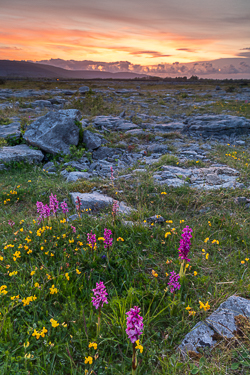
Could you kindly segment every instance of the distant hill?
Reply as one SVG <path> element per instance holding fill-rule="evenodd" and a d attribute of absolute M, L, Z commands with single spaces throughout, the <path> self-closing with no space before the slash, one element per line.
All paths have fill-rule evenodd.
<path fill-rule="evenodd" d="M 0 77 L 5 78 L 54 78 L 83 79 L 129 79 L 146 77 L 148 76 L 144 74 L 125 72 L 121 72 L 115 73 L 99 71 L 81 70 L 68 70 L 61 68 L 49 65 L 27 62 L 20 61 L 0 60 Z"/>

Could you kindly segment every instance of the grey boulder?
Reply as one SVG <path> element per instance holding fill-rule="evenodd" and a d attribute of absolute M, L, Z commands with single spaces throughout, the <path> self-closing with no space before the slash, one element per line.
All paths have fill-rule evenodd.
<path fill-rule="evenodd" d="M 21 135 L 20 127 L 20 123 L 18 122 L 13 122 L 13 123 L 6 125 L 0 125 L 0 138 L 5 138 L 3 139 L 10 138 L 14 138 L 19 139 Z"/>
<path fill-rule="evenodd" d="M 76 208 L 76 205 L 77 197 L 79 197 L 81 204 L 81 210 L 87 209 L 91 209 L 91 211 L 95 212 L 112 206 L 114 200 L 110 197 L 97 192 L 89 193 L 84 193 L 72 192 L 74 193 L 70 193 L 71 199 Z M 126 206 L 126 204 L 122 202 L 119 202 L 119 211 L 120 213 L 129 214 L 132 210 L 130 207 Z"/>
<path fill-rule="evenodd" d="M 83 143 L 85 143 L 87 150 L 94 150 L 100 147 L 102 144 L 107 142 L 107 141 L 102 139 L 102 137 L 97 134 L 92 132 L 88 130 L 85 130 L 83 133 Z"/>
<path fill-rule="evenodd" d="M 40 148 L 45 151 L 52 154 L 56 154 L 60 153 L 69 154 L 70 150 L 70 145 L 74 145 L 77 146 L 79 141 L 79 129 L 75 122 L 80 120 L 81 116 L 81 111 L 73 109 L 69 109 L 67 110 L 60 110 L 56 112 L 48 112 L 46 115 L 39 118 L 30 125 L 24 135 L 24 139 L 25 139 L 27 143 Z"/>
<path fill-rule="evenodd" d="M 81 87 L 80 87 L 78 91 L 81 93 L 79 94 L 84 94 L 88 92 L 90 91 L 88 90 L 90 90 L 88 86 L 83 86 Z"/>
<path fill-rule="evenodd" d="M 81 172 L 75 171 L 77 172 L 69 172 L 67 176 L 67 182 L 74 182 L 80 179 L 89 179 L 90 176 L 89 173 L 85 172 Z"/>
<path fill-rule="evenodd" d="M 31 148 L 24 144 L 20 144 L 22 145 L 18 145 L 11 147 L 3 147 L 0 151 L 0 161 L 1 163 L 5 163 L 17 161 L 25 161 L 31 163 L 38 163 L 42 161 L 44 157 L 43 153 L 39 150 L 35 150 Z"/>

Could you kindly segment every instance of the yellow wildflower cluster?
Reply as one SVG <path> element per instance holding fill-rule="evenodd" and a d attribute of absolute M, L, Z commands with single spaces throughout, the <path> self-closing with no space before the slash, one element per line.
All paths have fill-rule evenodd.
<path fill-rule="evenodd" d="M 90 342 L 89 344 L 89 348 L 93 347 L 96 351 L 97 348 L 97 343 L 92 342 L 94 343 Z"/>
<path fill-rule="evenodd" d="M 197 313 L 193 310 L 192 309 L 189 305 L 185 308 L 188 312 L 190 317 L 191 316 L 193 316 Z"/>
<path fill-rule="evenodd" d="M 117 240 L 118 241 L 122 241 L 123 243 L 124 239 L 122 237 L 118 237 Z"/>
<path fill-rule="evenodd" d="M 60 325 L 59 324 L 56 320 L 55 320 L 52 318 L 50 320 L 52 327 L 54 327 L 54 328 Z"/>
<path fill-rule="evenodd" d="M 35 339 L 39 339 L 41 337 L 39 336 L 44 337 L 45 337 L 45 335 L 48 331 L 44 326 L 43 329 L 39 332 L 35 330 L 37 329 L 34 329 L 34 331 L 32 335 L 33 336 L 37 338 Z"/>
<path fill-rule="evenodd" d="M 212 242 L 212 244 L 217 243 L 215 244 L 219 244 L 219 241 L 214 239 Z"/>
<path fill-rule="evenodd" d="M 89 362 L 90 366 L 93 362 L 93 358 L 90 356 L 86 357 L 85 358 L 85 362 L 83 363 L 88 364 Z"/>
<path fill-rule="evenodd" d="M 200 301 L 199 300 L 200 308 L 201 310 L 203 307 L 204 311 L 206 311 L 210 309 L 210 305 L 208 304 L 208 300 L 205 305 Z"/>
<path fill-rule="evenodd" d="M 12 244 L 8 244 L 4 247 L 4 251 L 5 250 L 9 248 L 13 248 L 15 246 Z"/>
<path fill-rule="evenodd" d="M 12 271 L 14 272 L 10 272 L 9 275 L 9 276 L 13 276 L 17 275 L 18 271 Z"/>
<path fill-rule="evenodd" d="M 17 258 L 21 258 L 21 252 L 20 251 L 16 251 L 13 255 L 13 259 L 15 262 Z"/>
<path fill-rule="evenodd" d="M 0 294 L 3 294 L 5 295 L 9 292 L 5 289 L 7 289 L 7 286 L 6 285 L 2 285 L 0 288 Z"/>
<path fill-rule="evenodd" d="M 11 300 L 19 299 L 19 295 L 15 296 L 13 296 L 12 295 Z"/>
<path fill-rule="evenodd" d="M 152 271 L 152 275 L 157 278 L 158 276 L 158 275 L 153 269 Z"/>
<path fill-rule="evenodd" d="M 22 300 L 23 304 L 23 306 L 29 305 L 29 303 L 36 300 L 38 298 L 35 296 L 32 296 L 25 298 Z"/>
<path fill-rule="evenodd" d="M 58 293 L 58 289 L 54 287 L 54 286 L 53 284 L 51 288 L 49 288 L 50 290 L 50 294 L 57 294 Z"/>
<path fill-rule="evenodd" d="M 135 349 L 139 349 L 141 354 L 143 351 L 143 346 L 140 344 L 139 339 L 136 341 L 137 347 L 136 345 Z"/>

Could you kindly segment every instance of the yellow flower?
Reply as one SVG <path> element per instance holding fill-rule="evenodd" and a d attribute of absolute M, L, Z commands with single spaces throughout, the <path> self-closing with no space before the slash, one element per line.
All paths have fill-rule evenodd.
<path fill-rule="evenodd" d="M 248 263 L 249 259 L 250 258 L 245 258 L 245 262 L 246 260 Z"/>
<path fill-rule="evenodd" d="M 136 342 L 137 346 L 136 345 L 135 349 L 139 349 L 141 354 L 143 351 L 143 347 L 140 343 L 138 339 Z"/>
<path fill-rule="evenodd" d="M 209 220 L 208 222 L 209 226 L 211 226 L 211 222 Z"/>
<path fill-rule="evenodd" d="M 204 241 L 204 243 L 207 243 L 209 240 L 208 236 Z"/>
<path fill-rule="evenodd" d="M 54 287 L 54 286 L 53 284 L 51 288 L 49 288 L 50 290 L 50 294 L 57 294 L 58 293 L 58 289 Z"/>
<path fill-rule="evenodd" d="M 0 257 L 0 261 L 3 261 L 3 257 L 1 255 Z"/>
<path fill-rule="evenodd" d="M 90 356 L 86 357 L 85 358 L 85 364 L 88 364 L 89 362 L 90 366 L 93 362 L 93 358 Z"/>
<path fill-rule="evenodd" d="M 196 313 L 196 312 L 192 310 L 190 311 L 189 312 L 189 316 L 197 314 Z"/>
<path fill-rule="evenodd" d="M 20 232 L 23 232 L 23 228 L 20 228 Z"/>
<path fill-rule="evenodd" d="M 197 271 L 194 271 L 194 276 L 197 276 Z"/>
<path fill-rule="evenodd" d="M 33 336 L 37 337 L 35 338 L 38 339 L 40 338 L 40 333 L 35 330 L 37 329 L 34 329 L 34 331 L 32 335 Z"/>
<path fill-rule="evenodd" d="M 52 325 L 53 328 L 54 326 L 54 328 L 60 325 L 59 324 L 56 320 L 55 320 L 52 318 L 51 317 L 50 321 Z"/>
<path fill-rule="evenodd" d="M 173 223 L 173 221 L 171 220 L 167 220 L 166 223 Z"/>
<path fill-rule="evenodd" d="M 94 343 L 90 342 L 89 344 L 89 348 L 93 347 L 96 351 L 97 348 L 97 343 Z"/>
<path fill-rule="evenodd" d="M 153 269 L 152 271 L 152 275 L 157 278 L 158 276 L 158 275 Z"/>
<path fill-rule="evenodd" d="M 80 272 L 77 268 L 76 271 L 77 274 L 81 274 L 81 270 Z"/>
<path fill-rule="evenodd" d="M 204 249 L 202 249 L 203 254 L 205 252 L 207 251 Z"/>
<path fill-rule="evenodd" d="M 40 288 L 39 287 L 39 283 L 36 282 L 34 285 L 34 287 Z"/>
<path fill-rule="evenodd" d="M 184 220 L 180 220 L 180 224 L 184 223 L 186 221 Z"/>
<path fill-rule="evenodd" d="M 24 348 L 26 348 L 31 344 L 28 342 L 23 344 Z"/>
<path fill-rule="evenodd" d="M 208 304 L 208 300 L 205 305 L 200 301 L 199 300 L 200 308 L 201 310 L 203 307 L 204 311 L 206 311 L 210 309 L 210 305 Z"/>
<path fill-rule="evenodd" d="M 62 325 L 65 329 L 67 326 L 68 325 L 64 322 L 63 321 Z"/>
<path fill-rule="evenodd" d="M 67 280 L 69 280 L 69 276 L 67 272 L 65 275 L 65 276 Z"/>
<path fill-rule="evenodd" d="M 169 274 L 166 272 L 165 276 L 166 275 L 167 278 Z"/>
<path fill-rule="evenodd" d="M 100 242 L 100 240 L 104 241 L 106 239 L 103 237 L 99 237 L 98 239 Z"/>
<path fill-rule="evenodd" d="M 209 253 L 207 253 L 206 255 L 206 259 L 207 261 L 209 257 Z"/>
<path fill-rule="evenodd" d="M 245 264 L 245 261 L 241 261 L 241 264 Z"/>
<path fill-rule="evenodd" d="M 168 193 L 164 192 L 161 192 L 161 195 L 166 195 Z"/>
<path fill-rule="evenodd" d="M 32 271 L 30 274 L 30 276 L 33 276 L 35 273 L 35 271 Z"/>
<path fill-rule="evenodd" d="M 172 232 L 166 232 L 165 234 L 165 238 L 169 237 L 167 236 L 172 234 L 170 233 Z"/>
<path fill-rule="evenodd" d="M 118 241 L 122 241 L 123 243 L 124 239 L 122 237 L 118 237 L 117 240 Z"/>
<path fill-rule="evenodd" d="M 184 309 L 188 310 L 191 310 L 191 307 L 189 305 Z"/>
<path fill-rule="evenodd" d="M 212 244 L 217 243 L 215 244 L 219 244 L 219 241 L 214 239 L 212 242 Z"/>

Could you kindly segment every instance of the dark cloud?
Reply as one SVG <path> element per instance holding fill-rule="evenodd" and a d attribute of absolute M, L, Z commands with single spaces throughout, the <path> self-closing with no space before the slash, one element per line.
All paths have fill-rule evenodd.
<path fill-rule="evenodd" d="M 182 51 L 195 53 L 196 51 L 192 49 L 188 48 L 179 48 L 175 50 L 180 51 Z"/>
<path fill-rule="evenodd" d="M 241 52 L 243 53 L 238 53 L 237 56 L 250 57 L 250 52 Z"/>
<path fill-rule="evenodd" d="M 168 57 L 172 56 L 168 54 L 163 54 L 157 51 L 134 51 L 129 53 L 132 55 L 141 55 L 145 54 L 147 55 L 151 55 L 151 58 L 162 57 Z"/>
<path fill-rule="evenodd" d="M 250 50 L 250 47 L 248 47 L 240 49 L 241 50 Z"/>

